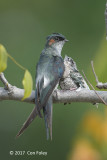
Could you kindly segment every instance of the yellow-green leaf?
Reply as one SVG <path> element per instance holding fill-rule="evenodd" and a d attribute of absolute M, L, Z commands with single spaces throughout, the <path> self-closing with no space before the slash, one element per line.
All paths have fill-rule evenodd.
<path fill-rule="evenodd" d="M 0 44 L 0 73 L 4 71 L 7 67 L 7 52 L 3 45 Z"/>
<path fill-rule="evenodd" d="M 22 83 L 24 87 L 24 91 L 25 89 L 24 93 L 24 97 L 21 99 L 23 100 L 29 97 L 31 94 L 33 86 L 33 82 L 32 77 L 29 71 L 27 70 L 25 70 L 24 78 L 23 79 Z"/>

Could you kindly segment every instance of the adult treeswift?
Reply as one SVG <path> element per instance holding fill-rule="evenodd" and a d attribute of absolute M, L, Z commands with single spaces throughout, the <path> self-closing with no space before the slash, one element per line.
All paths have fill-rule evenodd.
<path fill-rule="evenodd" d="M 64 71 L 64 62 L 61 56 L 61 53 L 64 43 L 68 41 L 62 34 L 57 33 L 53 33 L 47 37 L 47 39 L 45 47 L 42 52 L 40 56 L 40 58 L 36 68 L 36 84 L 35 99 L 35 103 L 36 105 L 28 118 L 17 135 L 17 137 L 22 134 L 25 129 L 27 128 L 37 115 L 39 115 L 39 117 L 42 117 L 41 111 L 39 110 L 43 109 L 43 113 L 45 122 L 46 132 L 47 138 L 48 140 L 50 135 L 51 139 L 52 139 L 52 98 L 52 93 L 57 85 L 60 79 L 63 75 Z M 50 133 L 49 131 L 50 129 Z"/>

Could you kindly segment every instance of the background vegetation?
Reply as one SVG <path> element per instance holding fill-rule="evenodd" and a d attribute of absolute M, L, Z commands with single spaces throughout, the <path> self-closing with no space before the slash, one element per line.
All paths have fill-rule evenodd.
<path fill-rule="evenodd" d="M 35 0 L 21 0 L 17 1 L 11 0 L 0 0 L 0 41 L 6 48 L 11 55 L 21 64 L 26 67 L 30 71 L 35 81 L 35 68 L 41 52 L 44 47 L 45 41 L 45 37 L 50 34 L 54 32 L 58 32 L 64 34 L 69 41 L 64 47 L 62 54 L 63 58 L 66 54 L 72 57 L 77 63 L 78 67 L 81 72 L 82 68 L 91 82 L 95 86 L 95 80 L 91 70 L 90 61 L 94 59 L 95 69 L 100 81 L 107 82 L 107 76 L 106 72 L 107 64 L 107 42 L 105 39 L 105 19 L 104 15 L 105 7 L 105 1 L 97 0 L 93 1 L 93 0 L 88 1 L 84 0 L 79 1 L 69 0 L 56 0 L 52 1 L 46 0 Z M 64 106 L 63 104 L 55 104 L 53 112 L 53 141 L 47 141 L 46 139 L 44 121 L 38 118 L 31 125 L 22 136 L 15 140 L 15 136 L 26 119 L 34 106 L 29 104 L 12 101 L 4 101 L 0 103 L 0 155 L 1 159 L 25 159 L 29 158 L 28 156 L 10 156 L 9 153 L 10 150 L 41 151 L 47 151 L 48 153 L 47 157 L 41 156 L 31 156 L 30 155 L 30 159 L 45 159 L 49 160 L 60 159 L 68 159 L 74 160 L 73 154 L 79 150 L 75 150 L 75 145 L 76 141 L 81 142 L 77 135 L 82 135 L 84 140 L 85 125 L 81 126 L 80 123 L 87 112 L 94 112 L 100 116 L 105 114 L 105 106 L 100 104 L 98 110 L 92 104 L 80 103 L 73 103 L 69 105 Z M 8 60 L 8 67 L 5 72 L 5 76 L 12 85 L 16 85 L 18 87 L 22 87 L 21 81 L 24 73 L 15 65 L 12 61 Z M 100 149 L 96 149 L 100 157 L 104 158 L 103 153 Z M 94 127 L 98 128 L 100 125 L 94 126 Z M 84 152 L 84 148 L 81 152 L 85 153 Z M 89 116 L 89 122 L 91 119 Z M 87 142 L 91 143 L 90 140 Z M 100 147 L 101 149 L 101 145 L 99 142 Z M 0 86 L 2 86 L 1 81 Z M 93 150 L 93 147 L 90 148 Z M 34 87 L 35 90 L 35 84 Z"/>

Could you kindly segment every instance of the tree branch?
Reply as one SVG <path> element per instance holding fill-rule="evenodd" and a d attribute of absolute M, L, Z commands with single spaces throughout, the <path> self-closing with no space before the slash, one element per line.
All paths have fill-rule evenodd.
<path fill-rule="evenodd" d="M 12 88 L 12 87 L 9 83 L 5 77 L 3 73 L 0 73 L 0 79 L 4 85 L 5 86 L 5 90 L 6 88 L 9 92 Z"/>
<path fill-rule="evenodd" d="M 99 81 L 94 69 L 93 61 L 91 61 L 92 70 L 94 74 L 97 85 L 95 86 L 100 89 L 107 89 L 107 82 L 105 83 L 99 82 Z"/>
<path fill-rule="evenodd" d="M 67 91 L 59 90 L 58 89 L 53 92 L 53 102 L 56 103 L 64 103 L 77 102 L 81 102 L 98 103 L 103 103 L 101 99 L 99 99 L 99 98 L 93 90 L 90 90 L 84 89 L 80 91 L 75 91 L 65 90 Z M 23 101 L 21 101 L 22 98 L 24 94 L 24 89 L 16 88 L 18 87 L 13 87 L 13 89 L 12 94 L 9 94 L 7 89 L 6 91 L 3 87 L 0 87 L 0 101 L 7 100 L 13 100 L 18 101 L 32 103 L 36 103 L 34 102 L 35 98 L 35 91 L 32 91 L 32 92 L 31 96 Z M 107 91 L 96 91 L 101 98 L 107 103 Z"/>
<path fill-rule="evenodd" d="M 84 72 L 82 71 L 84 75 L 85 78 L 89 84 L 96 94 L 102 101 L 107 107 L 107 103 L 100 97 L 100 94 L 99 96 L 96 90 L 95 90 L 93 86 L 89 81 L 86 76 Z"/>
<path fill-rule="evenodd" d="M 107 104 L 107 91 L 96 91 L 96 94 L 94 90 L 91 90 L 83 89 L 79 91 L 73 90 L 75 91 L 67 90 L 62 90 L 56 89 L 53 93 L 53 102 L 56 103 L 66 103 L 77 102 L 81 102 L 98 103 L 102 103 L 106 102 Z M 35 91 L 32 91 L 31 96 L 23 101 L 22 100 L 22 99 L 24 95 L 24 89 L 17 88 L 16 86 L 12 86 L 6 79 L 3 73 L 0 73 L 0 79 L 3 83 L 5 86 L 5 88 L 1 87 L 0 88 L 0 101 L 7 100 L 13 100 L 18 101 L 31 103 L 35 103 Z M 101 98 L 100 98 L 96 95 L 98 94 Z M 104 101 L 101 100 L 103 99 Z"/>

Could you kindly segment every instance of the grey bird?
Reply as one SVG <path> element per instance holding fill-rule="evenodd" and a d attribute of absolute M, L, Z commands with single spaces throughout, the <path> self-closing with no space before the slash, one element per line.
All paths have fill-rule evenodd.
<path fill-rule="evenodd" d="M 65 71 L 62 78 L 60 80 L 59 84 L 61 88 L 61 89 L 66 90 L 76 90 L 78 91 L 84 88 L 87 89 L 89 89 L 89 87 L 83 77 L 80 73 L 78 69 L 77 68 L 76 62 L 70 57 L 66 56 L 65 57 L 64 59 Z"/>
<path fill-rule="evenodd" d="M 64 60 L 65 70 L 62 78 L 60 79 L 59 84 L 61 89 L 66 90 L 72 90 L 70 91 L 74 90 L 79 91 L 83 89 L 87 89 L 91 90 L 90 89 L 88 85 L 81 74 L 80 73 L 78 69 L 77 68 L 76 62 L 70 57 L 66 56 L 65 56 Z M 97 109 L 98 107 L 98 103 L 94 103 L 93 105 L 96 105 Z M 65 102 L 64 104 L 66 104 Z"/>
<path fill-rule="evenodd" d="M 52 97 L 52 93 L 57 85 L 60 79 L 63 75 L 65 67 L 64 66 L 64 62 L 61 56 L 61 53 L 64 43 L 68 41 L 62 34 L 58 33 L 53 33 L 47 37 L 47 39 L 45 47 L 42 52 L 40 56 L 40 58 L 36 68 L 36 84 L 35 99 L 35 103 L 36 105 L 33 110 L 29 117 L 26 121 L 21 129 L 17 135 L 18 136 L 22 134 L 24 130 L 28 127 L 37 115 L 39 115 L 39 117 L 42 117 L 41 111 L 39 110 L 43 109 L 43 113 L 45 122 L 46 132 L 47 138 L 48 140 L 50 136 L 52 140 L 52 137 Z M 50 129 L 50 133 L 49 131 Z"/>

